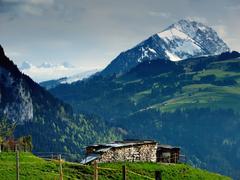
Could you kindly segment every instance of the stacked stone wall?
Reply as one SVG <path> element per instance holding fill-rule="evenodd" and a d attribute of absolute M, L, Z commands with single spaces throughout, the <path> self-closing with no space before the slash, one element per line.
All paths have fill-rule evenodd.
<path fill-rule="evenodd" d="M 109 150 L 103 153 L 102 152 L 101 158 L 97 161 L 101 163 L 110 162 L 121 162 L 125 161 L 132 162 L 156 162 L 156 160 L 157 144 L 145 144 L 141 145 L 136 145 L 124 147 L 112 148 Z"/>

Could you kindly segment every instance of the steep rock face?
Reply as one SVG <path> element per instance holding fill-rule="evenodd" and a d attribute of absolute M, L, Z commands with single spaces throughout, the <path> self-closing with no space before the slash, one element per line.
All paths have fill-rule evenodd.
<path fill-rule="evenodd" d="M 11 97 L 11 99 L 6 99 L 5 106 L 4 108 L 3 106 L 3 114 L 9 119 L 10 119 L 15 122 L 22 123 L 25 121 L 28 121 L 33 119 L 33 105 L 31 96 L 29 92 L 23 88 L 23 84 L 20 82 L 21 83 L 17 83 L 13 80 L 12 85 L 7 87 L 1 84 L 1 90 L 2 88 L 4 89 L 3 91 L 7 92 Z M 17 84 L 15 86 L 14 83 L 16 83 Z M 9 78 L 11 77 L 7 77 L 5 78 Z"/>
<path fill-rule="evenodd" d="M 33 118 L 33 106 L 32 99 L 30 93 L 27 88 L 24 87 L 24 83 L 21 77 L 23 75 L 14 68 L 16 68 L 13 64 L 5 55 L 1 46 L 0 57 L 0 114 L 7 117 L 10 120 L 14 122 L 22 123 L 25 121 L 32 120 Z M 10 72 L 13 70 L 14 73 Z"/>
<path fill-rule="evenodd" d="M 204 56 L 211 55 L 217 55 L 230 50 L 230 49 L 226 44 L 217 34 L 213 29 L 203 24 L 194 21 L 184 20 L 180 20 L 180 21 L 170 26 L 162 32 L 155 34 L 134 47 L 122 53 L 111 62 L 101 73 L 103 76 L 115 74 L 120 75 L 128 71 L 135 66 L 143 61 L 147 60 L 164 59 L 168 59 L 173 61 L 177 61 L 194 57 Z"/>

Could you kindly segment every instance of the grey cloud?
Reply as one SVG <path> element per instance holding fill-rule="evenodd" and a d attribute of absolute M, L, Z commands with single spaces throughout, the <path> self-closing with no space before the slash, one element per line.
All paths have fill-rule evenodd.
<path fill-rule="evenodd" d="M 207 18 L 194 16 L 190 17 L 190 16 L 185 19 L 187 19 L 192 20 L 206 24 L 208 23 L 208 20 L 206 19 Z"/>
<path fill-rule="evenodd" d="M 55 0 L 2 0 L 0 1 L 2 4 L 11 5 L 17 5 L 22 4 L 37 5 L 49 5 L 53 4 Z"/>
<path fill-rule="evenodd" d="M 239 5 L 233 6 L 227 6 L 226 8 L 230 10 L 237 11 L 239 11 L 240 9 L 240 3 Z"/>
<path fill-rule="evenodd" d="M 0 0 L 0 13 L 4 13 L 13 14 L 17 16 L 18 15 L 24 14 L 29 15 L 41 15 L 44 11 L 46 9 L 52 6 L 53 5 L 55 0 Z"/>
<path fill-rule="evenodd" d="M 160 12 L 154 11 L 150 11 L 149 14 L 151 16 L 158 17 L 167 18 L 171 17 L 171 14 L 168 12 Z"/>

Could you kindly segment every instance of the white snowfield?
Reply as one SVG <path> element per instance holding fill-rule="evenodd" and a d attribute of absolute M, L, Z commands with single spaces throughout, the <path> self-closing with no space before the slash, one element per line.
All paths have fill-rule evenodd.
<path fill-rule="evenodd" d="M 178 61 L 182 60 L 182 59 L 178 57 L 178 56 L 174 54 L 169 52 L 169 51 L 166 50 L 166 54 L 169 58 L 171 61 Z"/>
<path fill-rule="evenodd" d="M 220 39 L 215 31 L 211 28 L 204 25 L 204 24 L 193 21 L 187 20 L 182 20 L 168 27 L 167 29 L 152 36 L 155 40 L 157 35 L 164 43 L 160 43 L 152 47 L 152 46 L 143 41 L 135 47 L 139 47 L 140 54 L 138 55 L 137 62 L 141 62 L 146 59 L 153 59 L 164 56 L 168 59 L 174 61 L 178 61 L 192 57 L 221 54 L 222 53 L 230 50 L 226 44 Z M 165 52 L 161 54 L 158 53 L 159 47 Z"/>
<path fill-rule="evenodd" d="M 169 47 L 169 49 L 166 53 L 170 60 L 174 61 L 178 61 L 187 58 L 187 57 L 188 56 L 184 55 L 181 57 L 180 57 L 177 55 L 179 51 L 180 52 L 188 55 L 193 55 L 197 53 L 201 53 L 201 47 L 199 47 L 193 39 L 186 34 L 182 32 L 174 27 L 171 29 L 169 29 L 164 31 L 160 33 L 158 33 L 158 36 L 164 40 Z M 174 43 L 174 47 L 172 46 L 171 48 L 171 43 Z"/>
<path fill-rule="evenodd" d="M 204 55 L 205 47 L 203 47 L 204 38 L 208 39 L 210 41 L 215 42 L 216 46 L 216 51 L 209 54 L 219 54 L 225 51 L 228 51 L 229 49 L 224 42 L 222 42 L 221 38 L 220 40 L 216 32 L 212 29 L 206 26 L 201 23 L 198 23 L 185 20 L 182 20 L 175 24 L 174 24 L 165 30 L 157 34 L 166 44 L 161 47 L 167 50 L 165 52 L 169 59 L 173 61 L 177 61 L 185 59 L 198 54 L 200 55 Z M 205 35 L 203 36 L 198 35 L 202 32 Z"/>

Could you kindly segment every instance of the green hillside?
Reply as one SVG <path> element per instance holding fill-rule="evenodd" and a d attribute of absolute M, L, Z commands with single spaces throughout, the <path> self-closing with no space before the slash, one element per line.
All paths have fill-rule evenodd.
<path fill-rule="evenodd" d="M 198 167 L 225 174 L 236 178 L 240 177 L 239 169 L 240 165 L 240 158 L 239 154 L 240 150 L 240 109 L 240 55 L 236 52 L 209 57 L 204 57 L 176 62 L 166 61 L 162 60 L 148 61 L 143 62 L 129 72 L 119 77 L 114 76 L 108 77 L 95 76 L 90 79 L 69 85 L 61 85 L 51 90 L 51 93 L 63 100 L 71 104 L 76 112 L 81 112 L 94 113 L 115 125 L 124 133 L 126 138 L 154 139 L 165 144 L 171 144 L 180 146 L 183 153 L 187 155 L 189 162 Z"/>
<path fill-rule="evenodd" d="M 167 180 L 176 179 L 187 179 L 191 180 L 195 179 L 214 180 L 229 180 L 230 178 L 198 169 L 192 168 L 191 166 L 182 164 L 172 165 L 161 164 L 151 163 L 127 163 L 126 166 L 128 171 L 127 176 L 128 179 L 154 179 L 154 171 L 158 170 L 162 172 L 163 179 L 169 179 Z M 33 155 L 29 153 L 20 153 L 20 179 L 59 179 L 59 166 L 57 161 L 46 161 Z M 85 166 L 75 163 L 63 162 L 63 169 L 64 179 L 92 179 L 93 171 L 93 166 Z M 0 153 L 0 180 L 11 180 L 16 178 L 15 173 L 15 153 Z M 110 163 L 108 164 L 100 164 L 99 177 L 101 179 L 121 179 L 121 173 L 122 163 Z"/>
<path fill-rule="evenodd" d="M 170 112 L 179 109 L 183 109 L 209 107 L 212 109 L 233 109 L 238 112 L 239 111 L 240 103 L 238 100 L 240 96 L 240 58 L 232 58 L 232 55 L 221 55 L 223 56 L 206 57 L 181 61 L 176 63 L 169 61 L 160 61 L 144 62 L 133 69 L 128 73 L 119 77 L 104 77 L 98 76 L 86 81 L 81 81 L 71 85 L 61 85 L 51 90 L 54 95 L 73 105 L 76 111 L 85 111 L 90 113 L 94 112 L 103 116 L 109 121 L 113 121 L 119 117 L 126 116 L 132 113 L 149 109 L 161 110 L 161 112 Z M 111 112 L 106 113 L 111 108 Z"/>

